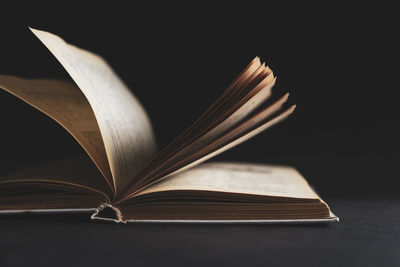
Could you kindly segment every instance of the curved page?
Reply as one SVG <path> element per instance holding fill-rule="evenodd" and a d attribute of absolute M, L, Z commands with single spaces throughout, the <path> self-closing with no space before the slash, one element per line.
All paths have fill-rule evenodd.
<path fill-rule="evenodd" d="M 82 91 L 88 100 L 93 110 L 98 123 L 105 147 L 111 171 L 113 177 L 117 195 L 121 193 L 125 187 L 143 165 L 148 161 L 155 151 L 155 140 L 150 121 L 145 111 L 137 99 L 103 59 L 97 55 L 69 44 L 57 36 L 47 32 L 31 29 L 32 31 L 54 55 L 70 75 Z"/>
<path fill-rule="evenodd" d="M 230 141 L 230 136 L 232 132 L 229 133 L 214 142 L 214 143 L 207 146 L 190 157 L 187 162 L 183 162 L 179 167 L 169 171 L 160 177 L 153 178 L 154 180 L 146 184 L 139 184 L 135 187 L 130 188 L 116 203 L 120 203 L 136 195 L 147 188 L 155 183 L 191 168 L 219 154 L 244 142 L 288 117 L 294 110 L 296 106 L 294 105 L 288 109 L 275 117 L 258 126 L 254 129 L 235 139 Z M 214 144 L 224 144 L 222 147 L 216 148 Z M 235 131 L 241 132 L 241 127 L 239 127 L 234 130 Z M 249 123 L 251 124 L 254 122 L 250 121 Z M 229 143 L 225 143 L 226 140 Z"/>
<path fill-rule="evenodd" d="M 37 164 L 34 166 L 26 166 L 15 171 L 0 175 L 0 182 L 1 190 L 4 190 L 9 184 L 9 189 L 16 190 L 22 186 L 28 188 L 32 187 L 52 190 L 62 187 L 70 188 L 71 192 L 79 193 L 79 189 L 88 190 L 97 194 L 102 195 L 105 201 L 109 201 L 113 198 L 113 193 L 108 185 L 89 158 L 85 157 L 78 157 L 76 158 L 68 158 L 52 162 L 48 162 L 41 164 Z M 21 197 L 14 194 L 4 194 L 4 193 L 0 195 L 0 203 L 11 197 Z M 28 205 L 31 203 L 25 203 Z"/>
<path fill-rule="evenodd" d="M 177 152 L 154 169 L 146 176 L 150 176 L 169 164 L 175 160 L 181 159 L 181 160 L 195 153 L 212 142 L 216 140 L 238 123 L 243 119 L 250 113 L 262 104 L 270 95 L 271 89 L 275 85 L 275 80 L 274 80 L 266 85 L 262 84 L 263 89 L 261 90 L 235 111 L 227 118 L 210 130 L 192 142 L 188 145 Z M 269 112 L 269 114 L 273 112 Z"/>
<path fill-rule="evenodd" d="M 87 100 L 78 87 L 68 82 L 46 79 L 35 80 L 31 79 L 24 79 L 12 76 L 0 75 L 0 88 L 14 95 L 47 115 L 56 121 L 68 131 L 80 144 L 85 150 L 105 177 L 111 189 L 114 190 L 113 181 L 103 142 L 97 122 L 92 110 Z"/>
<path fill-rule="evenodd" d="M 287 118 L 294 110 L 296 106 L 294 105 L 290 107 L 290 108 L 278 115 L 274 118 L 268 121 L 254 129 L 242 136 L 232 141 L 220 148 L 216 150 L 211 152 L 203 157 L 202 157 L 187 165 L 186 165 L 170 174 L 166 175 L 163 179 L 172 175 L 180 173 L 209 159 L 244 142 L 265 130 L 271 127 L 277 123 Z M 220 143 L 220 140 L 217 140 L 216 143 Z M 226 137 L 224 135 L 221 139 Z M 205 150 L 210 147 L 206 147 Z"/>

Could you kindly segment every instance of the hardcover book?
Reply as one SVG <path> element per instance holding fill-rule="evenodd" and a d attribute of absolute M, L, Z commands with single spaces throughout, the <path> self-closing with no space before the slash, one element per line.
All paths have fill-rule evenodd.
<path fill-rule="evenodd" d="M 65 159 L 32 168 L 24 168 L 15 172 L 3 174 L 0 178 L 0 211 L 6 213 L 31 211 L 42 212 L 58 212 L 83 211 L 92 212 L 92 219 L 120 222 L 219 222 L 240 223 L 329 222 L 338 220 L 326 204 L 314 191 L 298 171 L 292 167 L 261 164 L 222 162 L 203 162 L 251 138 L 288 117 L 294 111 L 295 106 L 285 107 L 288 98 L 288 94 L 266 104 L 276 80 L 273 71 L 256 57 L 250 63 L 204 113 L 194 123 L 162 150 L 158 151 L 150 120 L 140 102 L 100 56 L 67 43 L 56 35 L 43 31 L 30 29 L 59 61 L 75 83 L 51 79 L 27 79 L 6 75 L 0 75 L 0 88 L 19 98 L 56 121 L 80 144 L 92 161 L 92 166 L 80 158 Z"/>

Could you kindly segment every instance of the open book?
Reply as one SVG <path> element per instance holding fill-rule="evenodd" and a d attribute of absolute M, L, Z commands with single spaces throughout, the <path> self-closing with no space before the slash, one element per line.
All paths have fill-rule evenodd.
<path fill-rule="evenodd" d="M 136 221 L 181 221 L 250 222 L 330 221 L 337 219 L 300 174 L 292 167 L 262 165 L 258 164 L 203 162 L 245 141 L 288 117 L 294 111 L 295 105 L 281 111 L 288 98 L 288 93 L 267 106 L 261 106 L 269 98 L 276 79 L 272 71 L 257 57 L 246 67 L 214 103 L 186 130 L 161 151 L 156 150 L 155 139 L 149 118 L 138 100 L 101 57 L 67 43 L 57 36 L 47 32 L 30 29 L 57 59 L 69 74 L 75 83 L 49 79 L 24 79 L 13 76 L 0 75 L 0 87 L 31 105 L 56 121 L 70 133 L 87 153 L 97 168 L 93 168 L 79 158 L 69 159 L 0 176 L 0 210 L 4 212 L 37 211 L 93 211 L 92 218 L 119 222 Z"/>

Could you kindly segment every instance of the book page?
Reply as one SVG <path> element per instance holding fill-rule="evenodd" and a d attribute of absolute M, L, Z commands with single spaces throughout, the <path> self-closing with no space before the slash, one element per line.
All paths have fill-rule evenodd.
<path fill-rule="evenodd" d="M 181 163 L 189 157 L 198 157 L 198 151 L 205 147 L 209 147 L 210 144 L 215 147 L 219 144 L 213 141 L 219 140 L 222 135 L 233 137 L 230 133 L 232 128 L 244 119 L 264 102 L 271 94 L 271 90 L 274 85 L 276 80 L 271 69 L 260 63 L 258 58 L 255 58 L 246 69 L 245 71 L 241 73 L 223 94 L 224 97 L 219 97 L 195 123 L 159 153 L 138 175 L 130 184 L 128 189 L 124 197 L 142 188 L 145 184 L 149 184 L 161 177 L 171 173 L 171 169 L 176 169 L 177 164 L 184 165 L 188 163 Z M 252 74 L 246 71 L 253 68 Z M 246 74 L 246 76 L 241 75 Z"/>
<path fill-rule="evenodd" d="M 106 179 L 112 191 L 114 190 L 113 181 L 103 142 L 97 122 L 92 110 L 87 100 L 78 87 L 69 82 L 47 79 L 24 79 L 13 76 L 0 75 L 0 88 L 12 94 L 41 111 L 56 121 L 62 126 L 79 142 L 102 173 Z"/>
<path fill-rule="evenodd" d="M 245 103 L 229 117 L 225 119 L 219 124 L 179 151 L 178 151 L 156 167 L 146 176 L 150 177 L 167 166 L 179 161 L 187 158 L 192 155 L 194 155 L 200 150 L 215 141 L 220 139 L 224 135 L 229 135 L 230 137 L 239 136 L 239 132 L 231 128 L 237 125 L 249 113 L 260 105 L 270 93 L 271 89 L 274 84 L 275 80 L 265 86 L 262 91 L 257 94 L 247 102 Z M 271 106 L 256 118 L 251 118 L 249 122 L 244 125 L 250 124 L 245 130 L 255 126 L 258 123 L 267 118 L 281 108 L 283 104 L 287 100 L 288 94 L 284 95 L 278 102 Z"/>
<path fill-rule="evenodd" d="M 93 110 L 98 123 L 105 147 L 117 194 L 121 194 L 125 187 L 140 169 L 150 158 L 154 153 L 156 148 L 154 135 L 150 121 L 144 109 L 136 98 L 106 62 L 100 57 L 92 53 L 69 44 L 56 35 L 43 31 L 31 29 L 32 31 L 54 55 L 76 83 L 88 100 Z"/>
<path fill-rule="evenodd" d="M 205 163 L 179 174 L 171 176 L 163 180 L 152 185 L 135 196 L 156 192 L 176 190 L 190 190 L 213 191 L 229 193 L 236 193 L 256 195 L 296 198 L 318 199 L 318 197 L 298 171 L 292 167 L 261 165 L 263 164 L 231 163 Z"/>
<path fill-rule="evenodd" d="M 72 190 L 82 188 L 99 193 L 105 196 L 110 201 L 113 197 L 114 194 L 111 189 L 98 171 L 93 163 L 88 157 L 77 157 L 75 158 L 67 158 L 45 163 L 37 164 L 33 166 L 28 165 L 22 166 L 17 170 L 0 174 L 0 186 L 3 190 L 6 186 L 13 190 L 15 184 L 15 188 L 22 187 L 28 188 L 33 185 L 37 188 L 57 189 L 58 187 L 67 186 Z M 1 197 L 7 198 L 7 194 Z"/>
<path fill-rule="evenodd" d="M 260 60 L 257 56 L 250 63 L 238 76 L 223 93 L 217 99 L 194 123 L 159 152 L 145 167 L 141 171 L 136 178 L 149 175 L 149 171 L 154 172 L 158 168 L 160 168 L 162 163 L 171 156 L 176 156 L 178 151 L 185 147 L 192 140 L 196 140 L 196 137 L 201 136 L 202 131 L 204 131 L 204 124 L 211 124 L 210 120 L 215 119 L 216 112 L 221 110 L 222 107 L 230 100 L 230 96 L 239 90 L 252 75 L 256 71 L 262 67 Z M 134 185 L 136 181 L 134 179 L 130 185 Z"/>
<path fill-rule="evenodd" d="M 184 165 L 180 168 L 171 173 L 166 175 L 164 178 L 172 175 L 177 174 L 193 167 L 211 158 L 244 142 L 265 130 L 271 127 L 277 123 L 287 118 L 294 110 L 296 106 L 294 105 L 288 109 L 275 117 L 240 137 L 219 148 L 216 150 L 212 151 L 214 148 L 214 144 L 211 144 L 203 149 L 197 153 L 205 152 L 206 155 L 186 165 Z M 220 143 L 222 139 L 229 139 L 229 135 L 232 133 L 228 133 L 227 135 L 223 136 L 218 140 L 215 141 L 216 144 Z M 240 127 L 239 129 L 234 129 L 240 131 Z"/>
<path fill-rule="evenodd" d="M 183 161 L 160 174 L 152 178 L 152 181 L 146 181 L 141 184 L 139 183 L 134 187 L 129 188 L 125 194 L 118 200 L 118 203 L 126 200 L 136 195 L 141 191 L 142 191 L 156 182 L 185 171 L 213 157 L 242 143 L 288 117 L 294 110 L 296 106 L 294 105 L 288 109 L 275 117 L 265 122 L 236 139 L 232 139 L 233 132 L 242 132 L 242 126 L 246 126 L 247 123 L 251 125 L 254 120 L 247 121 L 242 125 L 233 130 L 207 146 L 198 151 Z M 268 108 L 264 111 L 268 114 Z M 223 143 L 222 147 L 218 145 Z M 286 96 L 281 99 L 285 100 Z M 260 116 L 263 116 L 262 111 Z M 279 107 L 279 100 L 277 103 Z"/>

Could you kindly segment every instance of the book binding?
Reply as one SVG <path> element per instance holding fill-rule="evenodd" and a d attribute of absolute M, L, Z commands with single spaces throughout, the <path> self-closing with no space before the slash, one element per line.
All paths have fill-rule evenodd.
<path fill-rule="evenodd" d="M 25 210 L 1 210 L 0 214 L 12 214 L 35 213 L 57 214 L 58 213 L 92 213 L 90 217 L 92 220 L 108 222 L 121 223 L 125 224 L 128 223 L 190 223 L 221 224 L 306 224 L 339 222 L 339 218 L 331 212 L 329 218 L 319 219 L 280 219 L 258 220 L 138 220 L 132 219 L 128 220 L 124 220 L 122 214 L 118 208 L 108 203 L 104 203 L 96 208 L 79 208 L 57 209 L 47 209 Z"/>

